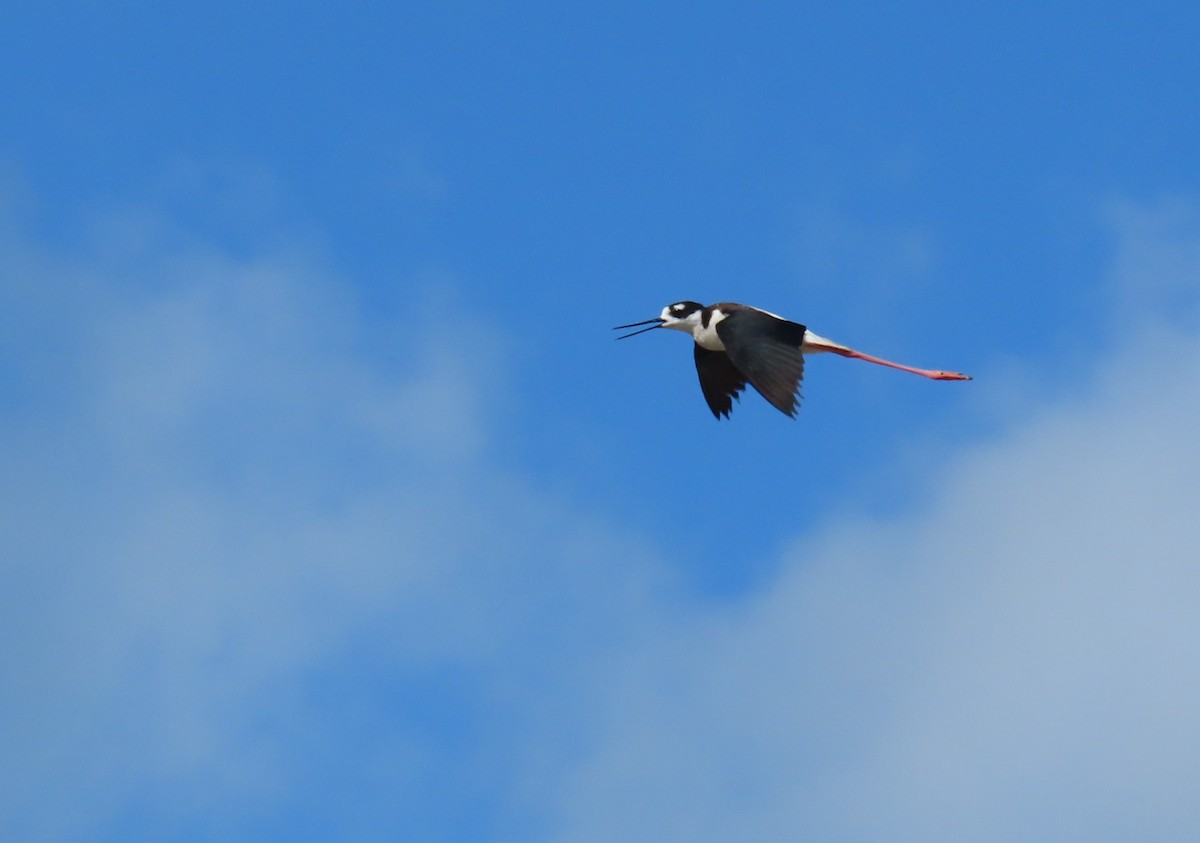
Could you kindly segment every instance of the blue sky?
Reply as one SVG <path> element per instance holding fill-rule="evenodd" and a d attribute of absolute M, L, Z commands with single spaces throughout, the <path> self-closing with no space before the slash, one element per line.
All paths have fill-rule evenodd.
<path fill-rule="evenodd" d="M 0 837 L 24 840 L 829 840 L 1196 839 L 1200 682 L 1196 510 L 1200 419 L 1200 13 L 1194 4 L 643 4 L 207 5 L 9 4 L 0 20 L 0 734 Z M 678 298 L 753 302 L 871 354 L 976 375 L 973 383 L 936 383 L 844 359 L 812 359 L 795 422 L 750 394 L 719 424 L 702 403 L 685 337 L 657 334 L 615 344 L 610 326 L 648 318 Z"/>

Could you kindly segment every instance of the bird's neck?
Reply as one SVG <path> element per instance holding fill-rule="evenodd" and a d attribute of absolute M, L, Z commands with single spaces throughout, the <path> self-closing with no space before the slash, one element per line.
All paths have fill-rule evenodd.
<path fill-rule="evenodd" d="M 718 308 L 702 310 L 701 316 L 692 329 L 693 340 L 700 346 L 710 351 L 725 351 L 725 346 L 716 331 L 717 325 L 727 317 L 726 313 Z"/>

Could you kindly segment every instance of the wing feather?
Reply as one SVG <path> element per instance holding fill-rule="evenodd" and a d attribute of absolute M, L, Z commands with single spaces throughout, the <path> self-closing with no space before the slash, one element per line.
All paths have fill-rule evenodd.
<path fill-rule="evenodd" d="M 778 318 L 758 310 L 736 310 L 716 325 L 716 331 L 725 347 L 729 362 L 766 400 L 786 415 L 794 417 L 798 409 L 800 383 L 803 377 L 804 361 L 801 349 L 806 329 L 803 325 Z"/>
<path fill-rule="evenodd" d="M 733 406 L 732 399 L 737 398 L 746 385 L 746 379 L 731 362 L 728 355 L 724 352 L 707 350 L 698 344 L 694 344 L 695 362 L 701 388 L 708 406 L 718 420 L 723 416 L 728 418 Z"/>

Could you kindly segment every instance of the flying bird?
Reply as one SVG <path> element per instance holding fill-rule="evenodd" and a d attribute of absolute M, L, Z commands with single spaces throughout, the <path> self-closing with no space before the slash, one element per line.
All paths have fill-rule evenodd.
<path fill-rule="evenodd" d="M 776 408 L 792 418 L 796 415 L 805 354 L 832 353 L 890 367 L 937 380 L 972 380 L 969 376 L 955 372 L 919 369 L 868 355 L 817 335 L 804 326 L 767 311 L 741 304 L 724 302 L 706 306 L 690 301 L 680 301 L 665 307 L 658 318 L 617 326 L 613 330 L 640 328 L 616 339 L 623 339 L 652 330 L 663 328 L 690 333 L 694 341 L 694 356 L 701 389 L 709 407 L 716 418 L 729 417 L 733 401 L 748 383 Z"/>

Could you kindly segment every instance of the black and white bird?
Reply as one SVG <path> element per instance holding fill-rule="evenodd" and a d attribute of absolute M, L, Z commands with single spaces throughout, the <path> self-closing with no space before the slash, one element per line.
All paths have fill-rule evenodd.
<path fill-rule="evenodd" d="M 793 418 L 797 411 L 805 354 L 832 353 L 890 367 L 937 380 L 971 380 L 969 376 L 954 372 L 920 369 L 871 356 L 814 334 L 804 326 L 764 310 L 741 304 L 724 302 L 706 306 L 690 301 L 680 301 L 667 306 L 658 318 L 617 326 L 614 330 L 641 328 L 617 339 L 623 339 L 655 329 L 663 328 L 690 333 L 694 341 L 694 357 L 701 388 L 707 403 L 716 418 L 729 417 L 733 401 L 749 382 L 771 405 Z"/>

